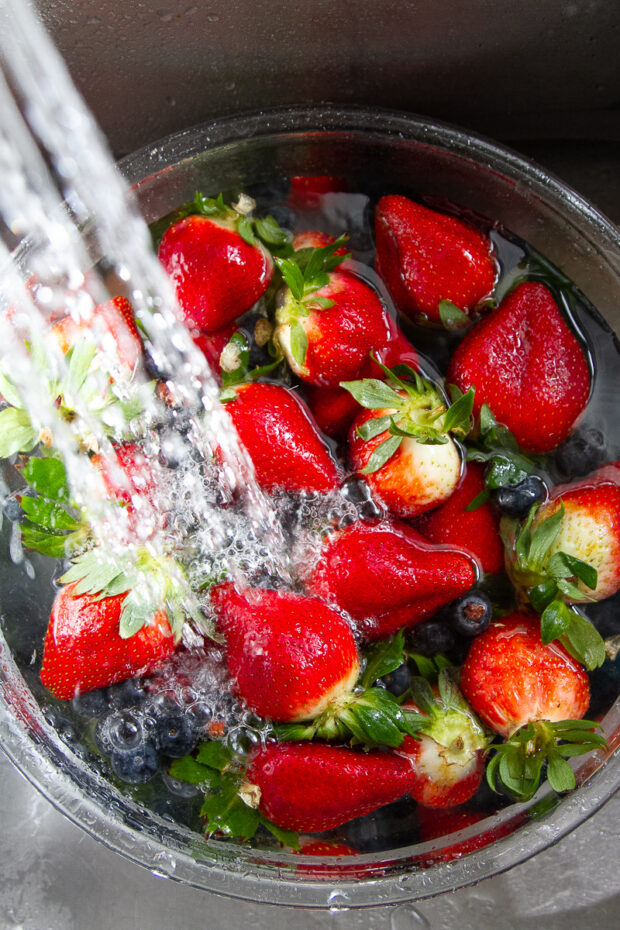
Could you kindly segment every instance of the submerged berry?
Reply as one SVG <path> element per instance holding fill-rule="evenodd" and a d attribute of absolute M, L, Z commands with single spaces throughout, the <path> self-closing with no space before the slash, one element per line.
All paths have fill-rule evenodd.
<path fill-rule="evenodd" d="M 542 502 L 547 494 L 547 489 L 543 480 L 536 475 L 529 475 L 517 485 L 498 488 L 496 495 L 496 501 L 500 510 L 508 516 L 520 518 L 527 515 L 533 504 Z"/>
<path fill-rule="evenodd" d="M 604 462 L 606 451 L 605 437 L 601 431 L 595 428 L 587 428 L 576 432 L 567 439 L 558 449 L 556 455 L 556 463 L 559 469 L 565 477 L 582 477 L 593 471 Z"/>
<path fill-rule="evenodd" d="M 139 784 L 150 780 L 157 773 L 159 766 L 159 756 L 154 746 L 150 742 L 137 749 L 123 751 L 119 750 L 113 751 L 110 757 L 110 762 L 113 772 L 123 781 L 130 784 Z"/>
<path fill-rule="evenodd" d="M 488 628 L 492 618 L 493 610 L 491 602 L 487 595 L 480 591 L 472 591 L 457 600 L 446 608 L 446 613 L 450 616 L 450 620 L 453 631 L 458 635 L 468 637 L 476 636 Z"/>

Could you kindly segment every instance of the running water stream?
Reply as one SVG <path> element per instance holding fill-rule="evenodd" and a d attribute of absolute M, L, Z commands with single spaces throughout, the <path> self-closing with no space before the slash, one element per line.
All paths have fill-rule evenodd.
<path fill-rule="evenodd" d="M 94 535 L 105 548 L 126 556 L 128 535 L 137 533 L 156 559 L 180 519 L 185 533 L 190 525 L 202 554 L 225 551 L 223 570 L 240 581 L 248 564 L 268 563 L 284 582 L 290 581 L 288 557 L 274 509 L 255 481 L 251 462 L 241 446 L 218 397 L 219 389 L 205 359 L 178 318 L 172 288 L 151 247 L 149 233 L 88 110 L 72 84 L 63 62 L 27 5 L 18 0 L 5 0 L 0 9 L 0 52 L 5 77 L 0 76 L 0 213 L 9 229 L 25 243 L 16 259 L 0 253 L 0 339 L 10 361 L 10 376 L 41 437 L 51 437 L 65 464 L 74 503 L 87 508 Z M 48 386 L 72 376 L 62 351 L 41 341 L 50 322 L 68 313 L 78 322 L 91 319 L 94 307 L 122 292 L 131 301 L 153 368 L 161 378 L 173 372 L 174 383 L 168 382 L 168 404 L 149 389 L 146 374 L 134 371 L 128 384 L 117 378 L 118 392 L 137 397 L 146 406 L 145 421 L 154 427 L 141 437 L 149 456 L 147 482 L 156 473 L 157 495 L 140 495 L 138 531 L 127 511 L 107 502 L 101 472 L 89 466 L 84 447 L 103 456 L 115 483 L 122 488 L 127 479 L 118 470 L 105 422 L 79 408 L 71 423 L 62 418 Z M 161 456 L 164 441 L 186 452 L 182 467 L 158 480 L 157 456 Z M 238 508 L 221 508 L 222 497 L 229 502 L 243 500 L 243 518 Z M 24 339 L 47 355 L 42 377 L 40 353 L 24 348 Z M 101 351 L 106 354 L 106 333 L 99 333 Z M 163 525 L 159 512 L 174 513 Z M 223 467 L 213 465 L 215 450 Z M 182 421 L 184 441 L 176 427 Z"/>

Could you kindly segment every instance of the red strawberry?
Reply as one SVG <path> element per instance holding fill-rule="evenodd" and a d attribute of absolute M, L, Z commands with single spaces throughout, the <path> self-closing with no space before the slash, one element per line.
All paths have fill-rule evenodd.
<path fill-rule="evenodd" d="M 312 833 L 331 829 L 395 801 L 408 791 L 411 780 L 411 764 L 406 758 L 391 752 L 375 751 L 367 753 L 346 748 L 312 743 L 308 744 L 271 744 L 253 751 L 247 773 L 249 787 L 260 791 L 259 810 L 273 822 L 282 828 Z"/>
<path fill-rule="evenodd" d="M 458 547 L 471 553 L 477 560 L 485 572 L 495 574 L 504 570 L 504 548 L 499 532 L 499 519 L 491 503 L 486 502 L 472 511 L 467 511 L 467 507 L 485 487 L 483 467 L 475 462 L 469 462 L 465 474 L 458 488 L 446 502 L 430 513 L 422 516 L 416 524 L 420 533 L 434 543 Z"/>
<path fill-rule="evenodd" d="M 265 292 L 272 278 L 273 266 L 270 255 L 262 244 L 251 245 L 243 239 L 236 230 L 233 220 L 209 218 L 205 216 L 193 215 L 174 223 L 165 233 L 159 247 L 159 259 L 174 283 L 178 302 L 187 327 L 209 334 L 216 332 L 247 311 Z"/>
<path fill-rule="evenodd" d="M 396 408 L 387 408 L 367 410 L 360 413 L 353 422 L 349 434 L 349 457 L 352 468 L 365 480 L 378 500 L 397 516 L 408 518 L 416 516 L 435 507 L 450 497 L 457 487 L 461 476 L 461 457 L 457 447 L 450 437 L 445 444 L 426 444 L 411 436 L 402 437 L 401 443 L 387 460 L 375 470 L 369 471 L 373 466 L 372 457 L 386 441 L 397 439 L 386 430 L 368 439 L 361 438 L 358 431 L 373 421 L 396 414 Z"/>
<path fill-rule="evenodd" d="M 413 626 L 472 587 L 476 579 L 476 572 L 470 560 L 463 553 L 434 548 L 406 524 L 385 522 L 370 524 L 358 522 L 326 539 L 318 562 L 312 571 L 307 584 L 310 593 L 323 598 L 349 613 L 366 639 L 382 639 L 403 626 Z"/>
<path fill-rule="evenodd" d="M 489 742 L 482 726 L 456 685 L 457 669 L 444 667 L 439 673 L 437 686 L 434 690 L 424 678 L 413 678 L 411 684 L 413 701 L 403 705 L 403 710 L 420 714 L 420 722 L 415 724 L 421 733 L 417 738 L 407 735 L 398 751 L 412 760 L 413 778 L 410 793 L 414 800 L 429 807 L 452 807 L 468 800 L 475 794 L 481 782 L 484 771 L 484 754 Z"/>
<path fill-rule="evenodd" d="M 377 206 L 375 222 L 376 238 L 376 270 L 385 282 L 399 310 L 411 319 L 425 317 L 436 322 L 440 321 L 439 303 L 447 299 L 468 315 L 494 288 L 497 270 L 490 240 L 472 227 L 458 219 L 435 212 L 402 196 L 391 195 L 381 198 Z"/>
<path fill-rule="evenodd" d="M 557 641 L 547 645 L 542 644 L 538 619 L 530 615 L 516 612 L 495 622 L 473 642 L 462 670 L 461 685 L 464 696 L 484 722 L 498 733 L 508 736 L 525 724 L 535 721 L 561 721 L 571 718 L 578 719 L 583 717 L 589 705 L 590 696 L 588 675 Z"/>
<path fill-rule="evenodd" d="M 353 855 L 358 855 L 357 851 L 346 845 L 341 843 L 334 843 L 321 840 L 316 841 L 304 844 L 299 851 L 301 855 L 310 855 L 319 857 L 339 857 Z"/>
<path fill-rule="evenodd" d="M 84 334 L 90 334 L 109 360 L 111 369 L 110 373 L 114 374 L 113 370 L 117 365 L 124 377 L 130 377 L 142 358 L 142 344 L 136 326 L 132 306 L 125 297 L 117 297 L 94 307 L 91 318 L 77 322 L 72 316 L 67 316 L 54 323 L 49 332 L 50 336 L 56 340 L 62 352 L 66 354 Z"/>
<path fill-rule="evenodd" d="M 540 283 L 528 282 L 520 285 L 504 299 L 498 308 L 469 331 L 457 349 L 450 363 L 447 380 L 464 391 L 475 387 L 474 412 L 477 416 L 483 403 L 489 406 L 497 420 L 509 428 L 522 448 L 537 453 L 550 451 L 568 436 L 573 425 L 586 406 L 590 390 L 590 374 L 584 353 L 547 288 Z"/>
<path fill-rule="evenodd" d="M 286 592 L 263 589 L 247 589 L 239 593 L 232 584 L 222 584 L 212 590 L 211 599 L 216 611 L 218 627 L 226 639 L 228 667 L 233 678 L 236 691 L 254 713 L 281 722 L 310 720 L 317 716 L 331 703 L 353 688 L 359 673 L 359 658 L 351 630 L 341 615 L 318 600 Z"/>
<path fill-rule="evenodd" d="M 291 290 L 286 289 L 276 315 L 277 325 L 274 337 L 295 374 L 307 383 L 336 388 L 341 381 L 358 377 L 371 351 L 384 348 L 392 337 L 392 325 L 384 307 L 375 291 L 360 279 L 344 271 L 336 271 L 328 274 L 328 283 L 311 292 L 304 300 L 295 298 Z M 300 339 L 304 344 L 302 352 L 295 341 Z"/>
<path fill-rule="evenodd" d="M 74 595 L 75 583 L 62 588 L 55 599 L 45 640 L 41 679 L 43 683 L 57 698 L 69 700 L 79 693 L 83 693 L 150 672 L 174 652 L 175 642 L 166 613 L 158 610 L 151 622 L 129 638 L 123 640 L 119 633 L 119 625 L 125 594 L 99 599 L 90 594 Z"/>
<path fill-rule="evenodd" d="M 308 412 L 295 393 L 281 385 L 262 383 L 249 383 L 235 387 L 237 398 L 227 404 L 226 408 L 241 440 L 253 462 L 258 482 L 263 489 L 270 491 L 280 488 L 290 491 L 316 491 L 325 492 L 337 488 L 340 482 L 338 468 L 320 437 Z"/>

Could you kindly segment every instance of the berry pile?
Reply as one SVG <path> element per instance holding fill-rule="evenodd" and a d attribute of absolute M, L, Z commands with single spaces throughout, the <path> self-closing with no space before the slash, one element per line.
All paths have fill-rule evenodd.
<path fill-rule="evenodd" d="M 52 448 L 40 454 L 40 435 L 15 422 L 16 399 L 8 368 L 2 370 L 1 455 L 17 454 L 26 488 L 4 510 L 20 522 L 23 545 L 68 562 L 51 613 L 40 674 L 45 688 L 91 724 L 92 741 L 114 777 L 134 786 L 158 777 L 173 794 L 202 794 L 205 832 L 249 841 L 257 832 L 299 849 L 299 834 L 341 830 L 336 843 L 314 844 L 338 856 L 377 848 L 376 825 L 428 838 L 480 819 L 476 798 L 529 800 L 545 777 L 557 793 L 576 785 L 570 758 L 605 746 L 598 723 L 584 719 L 590 705 L 589 675 L 606 661 L 606 644 L 586 610 L 620 591 L 620 463 L 608 460 L 601 429 L 581 426 L 593 389 L 589 348 L 566 310 L 566 294 L 526 264 L 509 279 L 490 232 L 399 195 L 382 196 L 375 207 L 375 270 L 353 259 L 346 230 L 337 238 L 311 226 L 288 231 L 244 194 L 235 204 L 199 195 L 152 227 L 159 258 L 174 284 L 183 321 L 221 383 L 221 400 L 253 464 L 258 485 L 271 497 L 292 555 L 293 583 L 275 578 L 267 565 L 240 582 L 195 571 L 194 527 L 162 513 L 151 528 L 176 533 L 175 548 L 158 558 L 145 548 L 136 565 L 114 565 L 93 544 L 86 511 L 75 512 L 62 461 Z M 141 522 L 141 505 L 157 502 L 160 483 L 183 464 L 183 447 L 162 436 L 156 461 L 145 444 L 120 433 L 112 435 L 118 467 L 112 474 L 93 448 L 88 457 L 133 533 Z M 117 344 L 118 365 L 105 381 L 104 403 L 115 404 L 115 385 L 132 384 L 137 366 L 145 367 L 160 392 L 171 378 L 146 357 L 127 300 L 118 298 L 95 311 Z M 291 225 L 297 214 L 319 220 L 321 199 L 342 189 L 338 178 L 296 178 L 277 214 Z M 71 364 L 85 335 L 69 318 L 53 324 L 49 333 Z M 238 713 L 214 717 L 208 703 L 214 687 L 238 705 Z M 59 384 L 59 405 L 69 406 L 70 393 Z M 204 482 L 222 460 L 216 448 Z M 139 405 L 125 426 L 141 421 Z"/>

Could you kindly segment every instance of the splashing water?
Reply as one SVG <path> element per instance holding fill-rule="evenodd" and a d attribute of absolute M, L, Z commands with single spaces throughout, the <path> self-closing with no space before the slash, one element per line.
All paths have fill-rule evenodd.
<path fill-rule="evenodd" d="M 87 508 L 93 535 L 104 551 L 124 558 L 145 548 L 156 561 L 190 530 L 205 573 L 223 570 L 239 582 L 249 566 L 267 561 L 284 583 L 290 582 L 289 561 L 274 510 L 255 482 L 251 461 L 239 443 L 218 397 L 219 389 L 204 358 L 179 320 L 171 286 L 151 248 L 148 230 L 128 194 L 92 118 L 72 84 L 63 63 L 38 22 L 20 0 L 7 0 L 0 11 L 1 49 L 5 77 L 0 76 L 0 212 L 11 231 L 26 243 L 15 260 L 2 250 L 0 338 L 10 360 L 10 379 L 39 439 L 58 450 L 66 466 L 73 504 Z M 136 366 L 127 378 L 114 371 L 114 402 L 96 415 L 77 401 L 70 421 L 60 415 L 51 385 L 71 383 L 76 374 L 58 346 L 42 336 L 53 321 L 69 313 L 76 325 L 93 319 L 93 309 L 120 291 L 130 299 L 146 348 L 158 375 L 174 371 L 174 383 L 168 382 L 168 404 L 148 389 L 147 375 Z M 124 508 L 108 500 L 106 482 L 131 493 L 126 474 L 119 468 L 110 438 L 110 420 L 118 403 L 137 400 L 143 404 L 146 431 L 139 437 L 147 455 L 142 482 L 156 491 L 132 497 L 132 507 Z M 104 371 L 98 373 L 97 389 L 108 399 L 111 372 L 118 363 L 108 332 L 92 325 Z M 181 466 L 172 473 L 158 467 L 157 456 L 178 454 Z M 96 452 L 102 467 L 93 469 L 83 451 Z M 242 508 L 221 509 L 221 500 L 242 502 Z M 214 465 L 215 450 L 223 466 Z"/>

